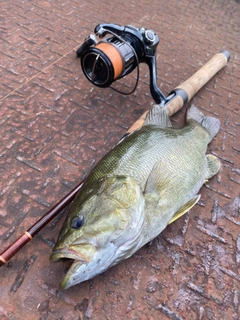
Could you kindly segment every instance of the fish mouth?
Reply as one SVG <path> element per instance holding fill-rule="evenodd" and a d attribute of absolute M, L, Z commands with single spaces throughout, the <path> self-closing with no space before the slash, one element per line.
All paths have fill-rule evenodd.
<path fill-rule="evenodd" d="M 92 259 L 96 251 L 96 247 L 93 245 L 89 243 L 82 243 L 78 245 L 73 244 L 70 246 L 56 246 L 53 250 L 52 254 L 50 256 L 50 261 L 58 261 L 64 259 L 70 259 L 80 261 L 87 263 L 89 263 Z"/>
<path fill-rule="evenodd" d="M 68 270 L 65 276 L 64 276 L 59 284 L 60 288 L 65 290 L 66 289 L 67 289 L 73 285 L 76 283 L 73 283 L 75 279 L 74 274 L 77 269 L 81 268 L 81 266 L 87 265 L 89 264 L 82 261 L 76 260 L 74 260 L 72 264 Z"/>
<path fill-rule="evenodd" d="M 76 260 L 81 261 L 87 262 L 84 256 L 76 251 L 72 249 L 55 249 L 50 256 L 50 261 L 56 261 L 68 259 Z"/>
<path fill-rule="evenodd" d="M 54 261 L 63 260 L 67 259 L 72 261 L 72 263 L 68 269 L 67 272 L 60 283 L 60 287 L 63 289 L 67 289 L 72 286 L 85 281 L 107 270 L 114 260 L 114 257 L 117 249 L 113 246 L 109 248 L 105 249 L 100 249 L 92 245 L 85 244 L 84 248 L 75 246 L 73 248 L 69 247 L 59 248 L 61 247 L 56 247 L 50 256 L 50 261 Z"/>
<path fill-rule="evenodd" d="M 71 285 L 72 281 L 74 277 L 74 272 L 72 272 L 72 269 L 78 269 L 82 265 L 86 265 L 89 263 L 86 258 L 79 252 L 71 248 L 61 248 L 59 249 L 54 249 L 52 253 L 49 258 L 50 261 L 64 261 L 68 260 L 72 262 L 72 263 L 66 274 L 60 283 L 60 288 L 65 289 L 69 288 Z"/>
<path fill-rule="evenodd" d="M 104 259 L 101 262 L 101 253 L 97 253 L 95 257 L 89 262 L 74 260 L 71 265 L 67 272 L 61 281 L 59 285 L 61 289 L 67 289 L 72 286 L 80 283 L 90 279 L 103 272 L 106 271 L 111 264 L 112 256 L 107 259 L 102 258 Z"/>
<path fill-rule="evenodd" d="M 65 246 L 59 245 L 54 248 L 49 258 L 50 261 L 56 261 L 68 259 L 75 260 L 83 262 L 88 263 L 91 261 L 94 256 L 96 251 L 96 247 L 93 245 L 89 243 L 82 243 L 78 245 L 73 244 L 70 246 Z"/>

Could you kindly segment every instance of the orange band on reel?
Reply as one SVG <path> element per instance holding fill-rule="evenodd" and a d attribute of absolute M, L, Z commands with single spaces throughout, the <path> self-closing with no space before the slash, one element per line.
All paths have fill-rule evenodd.
<path fill-rule="evenodd" d="M 109 43 L 102 42 L 97 45 L 96 46 L 96 47 L 106 54 L 112 63 L 114 70 L 114 79 L 115 79 L 121 75 L 123 71 L 123 61 L 121 55 L 117 49 L 113 45 Z"/>

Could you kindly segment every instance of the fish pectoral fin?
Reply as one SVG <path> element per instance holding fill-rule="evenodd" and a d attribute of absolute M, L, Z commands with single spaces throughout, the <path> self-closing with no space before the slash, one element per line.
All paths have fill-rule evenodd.
<path fill-rule="evenodd" d="M 163 128 L 168 127 L 172 127 L 172 125 L 169 117 L 165 108 L 159 105 L 156 104 L 152 106 L 152 107 L 148 113 L 145 120 L 143 125 L 157 125 L 163 127 Z"/>
<path fill-rule="evenodd" d="M 196 195 L 196 196 L 183 205 L 174 215 L 170 221 L 167 223 L 170 224 L 172 223 L 182 216 L 192 208 L 199 200 L 201 196 L 202 195 Z"/>
<path fill-rule="evenodd" d="M 211 154 L 207 154 L 209 155 L 206 155 L 207 167 L 207 173 L 205 179 L 207 180 L 209 179 L 216 174 L 220 170 L 221 164 L 219 159 L 215 156 Z"/>

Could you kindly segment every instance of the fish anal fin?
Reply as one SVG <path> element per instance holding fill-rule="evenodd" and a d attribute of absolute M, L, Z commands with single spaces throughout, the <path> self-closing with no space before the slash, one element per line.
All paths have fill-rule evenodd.
<path fill-rule="evenodd" d="M 172 218 L 168 223 L 169 224 L 170 224 L 177 220 L 178 219 L 191 209 L 199 200 L 201 196 L 199 195 L 197 195 L 191 199 L 186 203 L 176 212 Z"/>
<path fill-rule="evenodd" d="M 207 180 L 209 179 L 216 174 L 217 174 L 220 169 L 221 165 L 221 163 L 219 159 L 215 156 L 211 154 L 207 154 L 209 155 L 206 155 L 207 165 L 207 173 L 205 179 Z"/>
<path fill-rule="evenodd" d="M 172 127 L 172 125 L 169 117 L 165 108 L 159 105 L 155 104 L 156 105 L 153 105 L 146 117 L 145 122 L 144 120 L 144 125 L 157 125 L 163 127 L 163 128 L 168 127 Z"/>

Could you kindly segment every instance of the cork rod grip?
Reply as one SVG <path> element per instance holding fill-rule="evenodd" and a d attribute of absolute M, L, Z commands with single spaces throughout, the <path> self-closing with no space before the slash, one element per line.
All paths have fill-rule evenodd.
<path fill-rule="evenodd" d="M 187 80 L 177 87 L 176 89 L 179 89 L 184 90 L 188 97 L 188 101 L 190 101 L 193 97 L 211 78 L 220 70 L 226 65 L 230 57 L 230 55 L 227 51 L 223 51 L 223 52 L 215 54 L 208 62 L 195 73 Z"/>
<path fill-rule="evenodd" d="M 168 102 L 163 106 L 167 111 L 168 115 L 171 116 L 182 108 L 186 102 L 189 102 L 193 97 L 212 77 L 226 65 L 230 58 L 230 55 L 228 51 L 223 51 L 223 52 L 215 54 L 210 60 L 195 73 L 191 77 L 176 88 L 171 93 L 176 93 L 174 97 Z M 127 132 L 131 132 L 141 127 L 144 122 L 147 112 L 145 112 L 133 125 Z"/>

